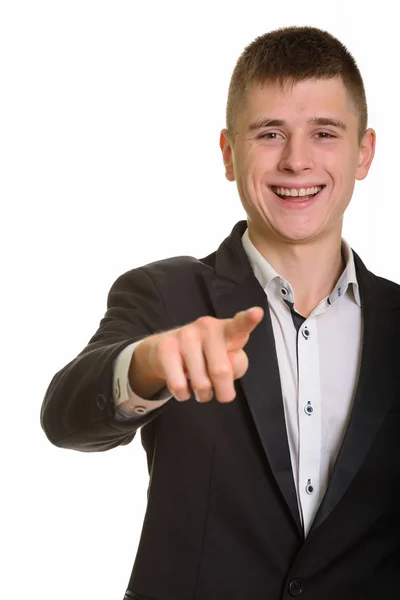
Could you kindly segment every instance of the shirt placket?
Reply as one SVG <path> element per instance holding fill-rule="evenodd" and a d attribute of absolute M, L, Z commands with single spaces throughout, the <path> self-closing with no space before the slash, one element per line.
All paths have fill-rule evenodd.
<path fill-rule="evenodd" d="M 321 411 L 318 339 L 315 317 L 305 320 L 299 329 L 297 339 L 298 361 L 298 417 L 299 439 L 298 472 L 298 490 L 299 498 L 302 509 L 305 535 L 307 535 L 320 503 L 320 489 L 321 433 Z"/>

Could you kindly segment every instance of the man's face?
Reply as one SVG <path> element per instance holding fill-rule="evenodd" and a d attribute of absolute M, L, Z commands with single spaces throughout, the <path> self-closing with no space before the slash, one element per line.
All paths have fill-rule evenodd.
<path fill-rule="evenodd" d="M 221 146 L 228 180 L 237 182 L 238 191 L 249 220 L 249 228 L 260 238 L 300 244 L 330 236 L 341 236 L 342 216 L 351 198 L 356 180 L 366 177 L 374 154 L 375 136 L 373 130 L 367 130 L 360 145 L 358 134 L 358 115 L 340 78 L 333 79 L 307 80 L 281 89 L 278 84 L 254 85 L 248 92 L 244 106 L 237 115 L 234 140 L 229 140 L 226 130 L 221 131 Z"/>

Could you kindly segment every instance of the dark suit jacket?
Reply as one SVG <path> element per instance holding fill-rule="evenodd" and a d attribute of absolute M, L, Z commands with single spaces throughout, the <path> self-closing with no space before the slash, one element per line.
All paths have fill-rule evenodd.
<path fill-rule="evenodd" d="M 302 595 L 303 600 L 393 600 L 400 597 L 400 363 L 399 358 L 400 286 L 371 274 L 355 253 L 355 260 L 364 317 L 364 332 L 361 369 L 351 418 L 327 490 L 308 537 L 303 539 L 289 454 L 276 352 L 266 296 L 254 275 L 240 241 L 247 223 L 239 222 L 216 252 L 201 260 L 181 256 L 137 268 L 120 277 L 111 288 L 106 315 L 88 346 L 53 378 L 43 403 L 42 424 L 49 439 L 58 446 L 85 451 L 102 451 L 130 442 L 139 426 L 149 465 L 148 505 L 140 543 L 126 597 L 141 600 L 275 600 Z M 266 315 L 245 346 L 250 361 L 247 373 L 236 382 L 237 398 L 230 404 L 170 401 L 158 410 L 130 422 L 116 422 L 112 394 L 113 361 L 125 346 L 155 332 L 181 326 L 205 314 L 225 318 L 254 305 L 263 306 Z"/>

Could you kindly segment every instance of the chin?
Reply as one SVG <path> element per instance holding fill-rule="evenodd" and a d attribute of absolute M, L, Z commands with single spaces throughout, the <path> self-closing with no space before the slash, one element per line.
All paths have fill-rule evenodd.
<path fill-rule="evenodd" d="M 285 242 L 298 243 L 304 243 L 312 240 L 316 237 L 318 233 L 318 229 L 309 230 L 311 229 L 304 230 L 298 231 L 300 230 L 280 229 L 276 229 L 275 232 L 281 240 Z"/>

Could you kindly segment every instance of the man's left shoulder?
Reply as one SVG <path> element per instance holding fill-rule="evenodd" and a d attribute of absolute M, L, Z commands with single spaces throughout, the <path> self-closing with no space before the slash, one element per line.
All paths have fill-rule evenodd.
<path fill-rule="evenodd" d="M 352 248 L 358 283 L 364 293 L 368 290 L 378 292 L 379 296 L 384 297 L 391 303 L 396 302 L 400 305 L 400 285 L 394 281 L 377 274 L 369 270 L 360 257 Z"/>
<path fill-rule="evenodd" d="M 397 304 L 400 309 L 400 284 L 397 283 L 382 276 L 371 273 L 371 275 L 375 285 L 381 294 L 383 294 L 390 303 L 395 305 Z"/>

